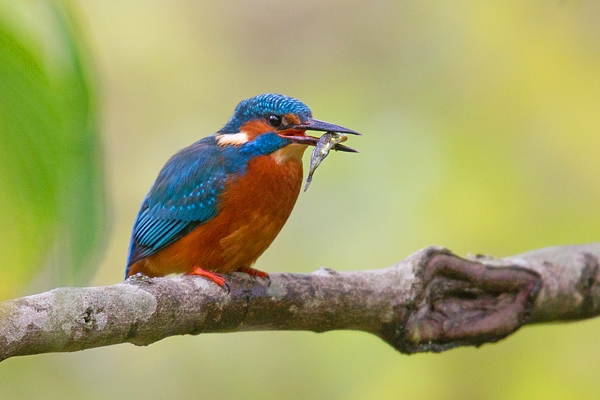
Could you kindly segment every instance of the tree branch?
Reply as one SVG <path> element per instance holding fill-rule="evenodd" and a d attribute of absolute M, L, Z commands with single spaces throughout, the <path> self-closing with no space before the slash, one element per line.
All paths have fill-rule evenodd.
<path fill-rule="evenodd" d="M 340 329 L 359 330 L 375 334 L 401 352 L 443 351 L 457 346 L 481 344 L 500 340 L 527 323 L 574 320 L 594 317 L 600 313 L 600 243 L 585 245 L 548 248 L 502 259 L 479 255 L 463 259 L 442 248 L 430 247 L 417 252 L 390 268 L 369 271 L 343 272 L 321 269 L 311 274 L 271 274 L 271 283 L 239 273 L 229 274 L 230 293 L 201 277 L 148 278 L 138 274 L 123 283 L 104 287 L 64 288 L 0 303 L 0 360 L 19 355 L 72 351 L 127 342 L 137 345 L 147 345 L 172 335 L 259 330 L 305 330 L 319 332 Z"/>

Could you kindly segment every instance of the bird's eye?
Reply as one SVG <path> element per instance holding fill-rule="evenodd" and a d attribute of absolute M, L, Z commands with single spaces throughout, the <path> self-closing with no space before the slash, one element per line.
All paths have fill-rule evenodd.
<path fill-rule="evenodd" d="M 268 118 L 268 123 L 272 126 L 276 128 L 279 127 L 282 123 L 282 117 L 277 115 L 269 115 Z"/>

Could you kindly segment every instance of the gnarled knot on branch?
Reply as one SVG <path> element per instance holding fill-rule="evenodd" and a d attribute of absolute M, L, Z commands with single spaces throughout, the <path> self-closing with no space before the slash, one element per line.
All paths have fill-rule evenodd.
<path fill-rule="evenodd" d="M 429 351 L 439 352 L 462 345 L 473 345 L 478 346 L 484 343 L 497 341 L 512 333 L 525 323 L 530 316 L 536 296 L 541 285 L 541 278 L 536 272 L 516 266 L 489 267 L 479 262 L 467 260 L 444 252 L 434 252 L 416 273 L 414 301 L 407 304 L 407 317 L 391 344 L 400 351 L 406 353 Z"/>

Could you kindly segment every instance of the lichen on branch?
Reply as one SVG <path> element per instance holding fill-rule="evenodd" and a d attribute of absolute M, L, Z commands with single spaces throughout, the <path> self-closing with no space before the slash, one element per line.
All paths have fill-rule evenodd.
<path fill-rule="evenodd" d="M 430 247 L 417 252 L 392 267 L 378 270 L 345 272 L 321 269 L 310 274 L 272 273 L 270 281 L 240 273 L 228 274 L 229 292 L 201 277 L 187 276 L 163 278 L 148 278 L 139 274 L 122 283 L 103 287 L 63 288 L 0 303 L 0 360 L 19 355 L 73 351 L 128 342 L 137 345 L 147 345 L 173 335 L 259 330 L 302 330 L 318 332 L 343 329 L 359 330 L 375 334 L 401 352 L 443 351 L 458 346 L 477 346 L 504 338 L 528 323 L 584 319 L 600 315 L 600 243 L 577 246 L 552 247 L 501 259 L 484 256 L 461 258 L 441 247 Z"/>

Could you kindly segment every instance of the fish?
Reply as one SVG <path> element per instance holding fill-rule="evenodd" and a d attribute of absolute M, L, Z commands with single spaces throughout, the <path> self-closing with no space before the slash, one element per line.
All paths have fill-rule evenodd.
<path fill-rule="evenodd" d="M 309 172 L 305 182 L 304 191 L 306 191 L 312 181 L 313 174 L 317 168 L 328 155 L 331 149 L 337 150 L 342 148 L 344 151 L 357 152 L 356 150 L 338 144 L 347 141 L 347 135 L 340 133 L 328 131 L 320 137 L 312 152 L 310 160 Z"/>

